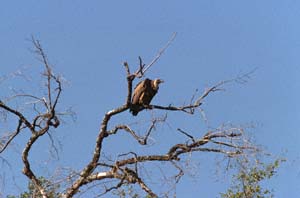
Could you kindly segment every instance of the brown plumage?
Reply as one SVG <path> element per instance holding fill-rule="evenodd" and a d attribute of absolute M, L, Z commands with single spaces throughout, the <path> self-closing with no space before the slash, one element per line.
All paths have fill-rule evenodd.
<path fill-rule="evenodd" d="M 162 80 L 160 79 L 151 80 L 147 78 L 148 79 L 146 79 L 142 81 L 137 84 L 134 90 L 132 99 L 131 103 L 130 112 L 135 116 L 141 111 L 145 108 L 145 106 L 149 105 L 151 101 L 157 92 L 159 88 L 159 84 L 165 81 Z"/>

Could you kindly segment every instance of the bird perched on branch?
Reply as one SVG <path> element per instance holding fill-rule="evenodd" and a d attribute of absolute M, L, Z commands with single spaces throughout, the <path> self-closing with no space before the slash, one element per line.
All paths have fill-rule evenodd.
<path fill-rule="evenodd" d="M 131 104 L 130 108 L 130 112 L 135 116 L 146 107 L 148 106 L 153 98 L 156 94 L 159 88 L 159 84 L 164 82 L 163 80 L 159 79 L 150 80 L 148 78 L 142 81 L 137 84 L 134 90 Z"/>

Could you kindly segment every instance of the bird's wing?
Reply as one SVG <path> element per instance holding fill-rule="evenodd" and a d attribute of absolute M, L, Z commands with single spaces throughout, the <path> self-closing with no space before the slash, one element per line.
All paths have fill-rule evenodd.
<path fill-rule="evenodd" d="M 145 79 L 145 80 L 138 83 L 135 88 L 134 91 L 132 99 L 132 104 L 138 104 L 139 102 L 139 100 L 141 96 L 145 91 L 149 83 L 151 83 L 151 80 L 147 79 Z"/>

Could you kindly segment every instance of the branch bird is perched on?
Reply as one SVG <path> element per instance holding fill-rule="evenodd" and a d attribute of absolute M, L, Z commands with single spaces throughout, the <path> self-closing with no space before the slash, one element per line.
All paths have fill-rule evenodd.
<path fill-rule="evenodd" d="M 151 80 L 147 78 L 146 79 L 138 83 L 135 88 L 133 94 L 130 110 L 131 113 L 135 116 L 147 106 L 148 106 L 153 98 L 156 94 L 159 88 L 159 84 L 164 82 L 163 80 L 159 79 Z"/>

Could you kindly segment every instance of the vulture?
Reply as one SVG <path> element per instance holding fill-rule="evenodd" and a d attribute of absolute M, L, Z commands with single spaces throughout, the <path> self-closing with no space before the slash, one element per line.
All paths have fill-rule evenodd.
<path fill-rule="evenodd" d="M 163 80 L 159 79 L 149 80 L 151 79 L 146 78 L 146 79 L 142 81 L 137 84 L 134 90 L 130 108 L 130 112 L 135 116 L 147 106 L 148 106 L 153 98 L 156 94 L 159 88 L 159 84 L 164 82 Z"/>

